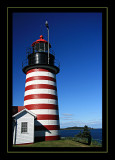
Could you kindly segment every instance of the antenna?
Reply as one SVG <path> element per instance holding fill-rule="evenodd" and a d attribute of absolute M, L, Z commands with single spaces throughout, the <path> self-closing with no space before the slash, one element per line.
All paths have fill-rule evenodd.
<path fill-rule="evenodd" d="M 45 24 L 47 28 L 48 34 L 48 65 L 49 63 L 49 30 L 48 21 L 46 21 Z"/>

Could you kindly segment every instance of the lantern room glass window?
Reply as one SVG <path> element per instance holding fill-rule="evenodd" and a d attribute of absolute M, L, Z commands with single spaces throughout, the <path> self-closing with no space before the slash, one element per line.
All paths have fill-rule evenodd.
<path fill-rule="evenodd" d="M 45 52 L 45 47 L 44 44 L 46 43 L 39 43 L 39 52 Z"/>
<path fill-rule="evenodd" d="M 44 52 L 48 51 L 48 44 L 47 43 L 39 42 L 40 43 L 36 43 L 34 47 L 35 52 Z"/>
<path fill-rule="evenodd" d="M 39 50 L 39 43 L 37 43 L 36 45 L 35 43 L 34 50 L 37 51 Z"/>
<path fill-rule="evenodd" d="M 21 125 L 21 133 L 27 133 L 28 129 L 28 123 L 26 122 L 22 122 Z"/>

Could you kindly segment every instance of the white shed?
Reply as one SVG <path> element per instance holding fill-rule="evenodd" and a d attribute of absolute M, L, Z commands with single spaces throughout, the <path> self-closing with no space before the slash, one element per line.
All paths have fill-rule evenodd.
<path fill-rule="evenodd" d="M 12 116 L 13 118 L 13 144 L 21 144 L 34 143 L 34 120 L 36 117 L 36 115 L 30 111 L 26 109 L 23 109 L 23 110 L 19 112 Z"/>

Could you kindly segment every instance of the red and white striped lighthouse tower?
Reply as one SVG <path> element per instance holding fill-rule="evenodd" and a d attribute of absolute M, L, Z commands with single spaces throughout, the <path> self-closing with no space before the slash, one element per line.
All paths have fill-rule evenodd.
<path fill-rule="evenodd" d="M 60 138 L 59 133 L 60 126 L 59 125 L 58 101 L 57 93 L 56 78 L 56 74 L 59 73 L 59 66 L 55 66 L 55 56 L 51 53 L 49 53 L 49 57 L 48 56 L 48 44 L 49 44 L 49 48 L 51 48 L 51 45 L 45 40 L 44 40 L 42 34 L 39 39 L 32 43 L 32 53 L 31 51 L 27 53 L 27 56 L 26 63 L 23 63 L 22 71 L 26 74 L 25 92 L 24 99 L 24 107 L 26 108 L 37 115 L 37 119 L 35 121 L 35 141 L 46 140 L 57 140 Z M 49 58 L 49 62 L 48 59 L 48 57 Z"/>

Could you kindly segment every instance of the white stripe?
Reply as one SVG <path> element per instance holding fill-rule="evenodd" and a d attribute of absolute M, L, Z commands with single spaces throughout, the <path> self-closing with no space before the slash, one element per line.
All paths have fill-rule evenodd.
<path fill-rule="evenodd" d="M 57 100 L 49 99 L 28 99 L 30 100 L 25 100 L 24 102 L 24 106 L 30 104 L 53 104 L 57 105 L 57 103 L 58 105 Z"/>
<path fill-rule="evenodd" d="M 31 80 L 33 81 L 26 82 L 26 83 L 25 87 L 30 85 L 39 84 L 49 84 L 55 86 L 56 86 L 56 83 L 52 81 L 48 80 Z"/>
<path fill-rule="evenodd" d="M 33 112 L 33 113 L 38 115 L 39 113 L 39 115 L 42 114 L 47 114 L 54 115 L 58 115 L 58 110 L 52 109 L 37 109 L 33 110 L 28 110 L 32 112 Z"/>
<path fill-rule="evenodd" d="M 47 131 L 35 131 L 35 137 L 48 136 L 55 136 L 59 135 L 59 130 L 47 130 L 49 131 L 45 130 Z"/>
<path fill-rule="evenodd" d="M 37 94 L 46 94 L 57 95 L 57 91 L 52 89 L 33 89 L 25 91 L 25 97 L 26 95 Z"/>
<path fill-rule="evenodd" d="M 35 126 L 48 125 L 59 125 L 59 120 L 35 120 Z"/>
<path fill-rule="evenodd" d="M 36 71 L 38 72 L 33 72 L 29 73 L 26 75 L 26 79 L 30 77 L 37 76 L 46 76 L 54 78 L 56 78 L 56 75 L 50 72 L 48 72 L 42 71 L 44 72 L 40 71 Z"/>

